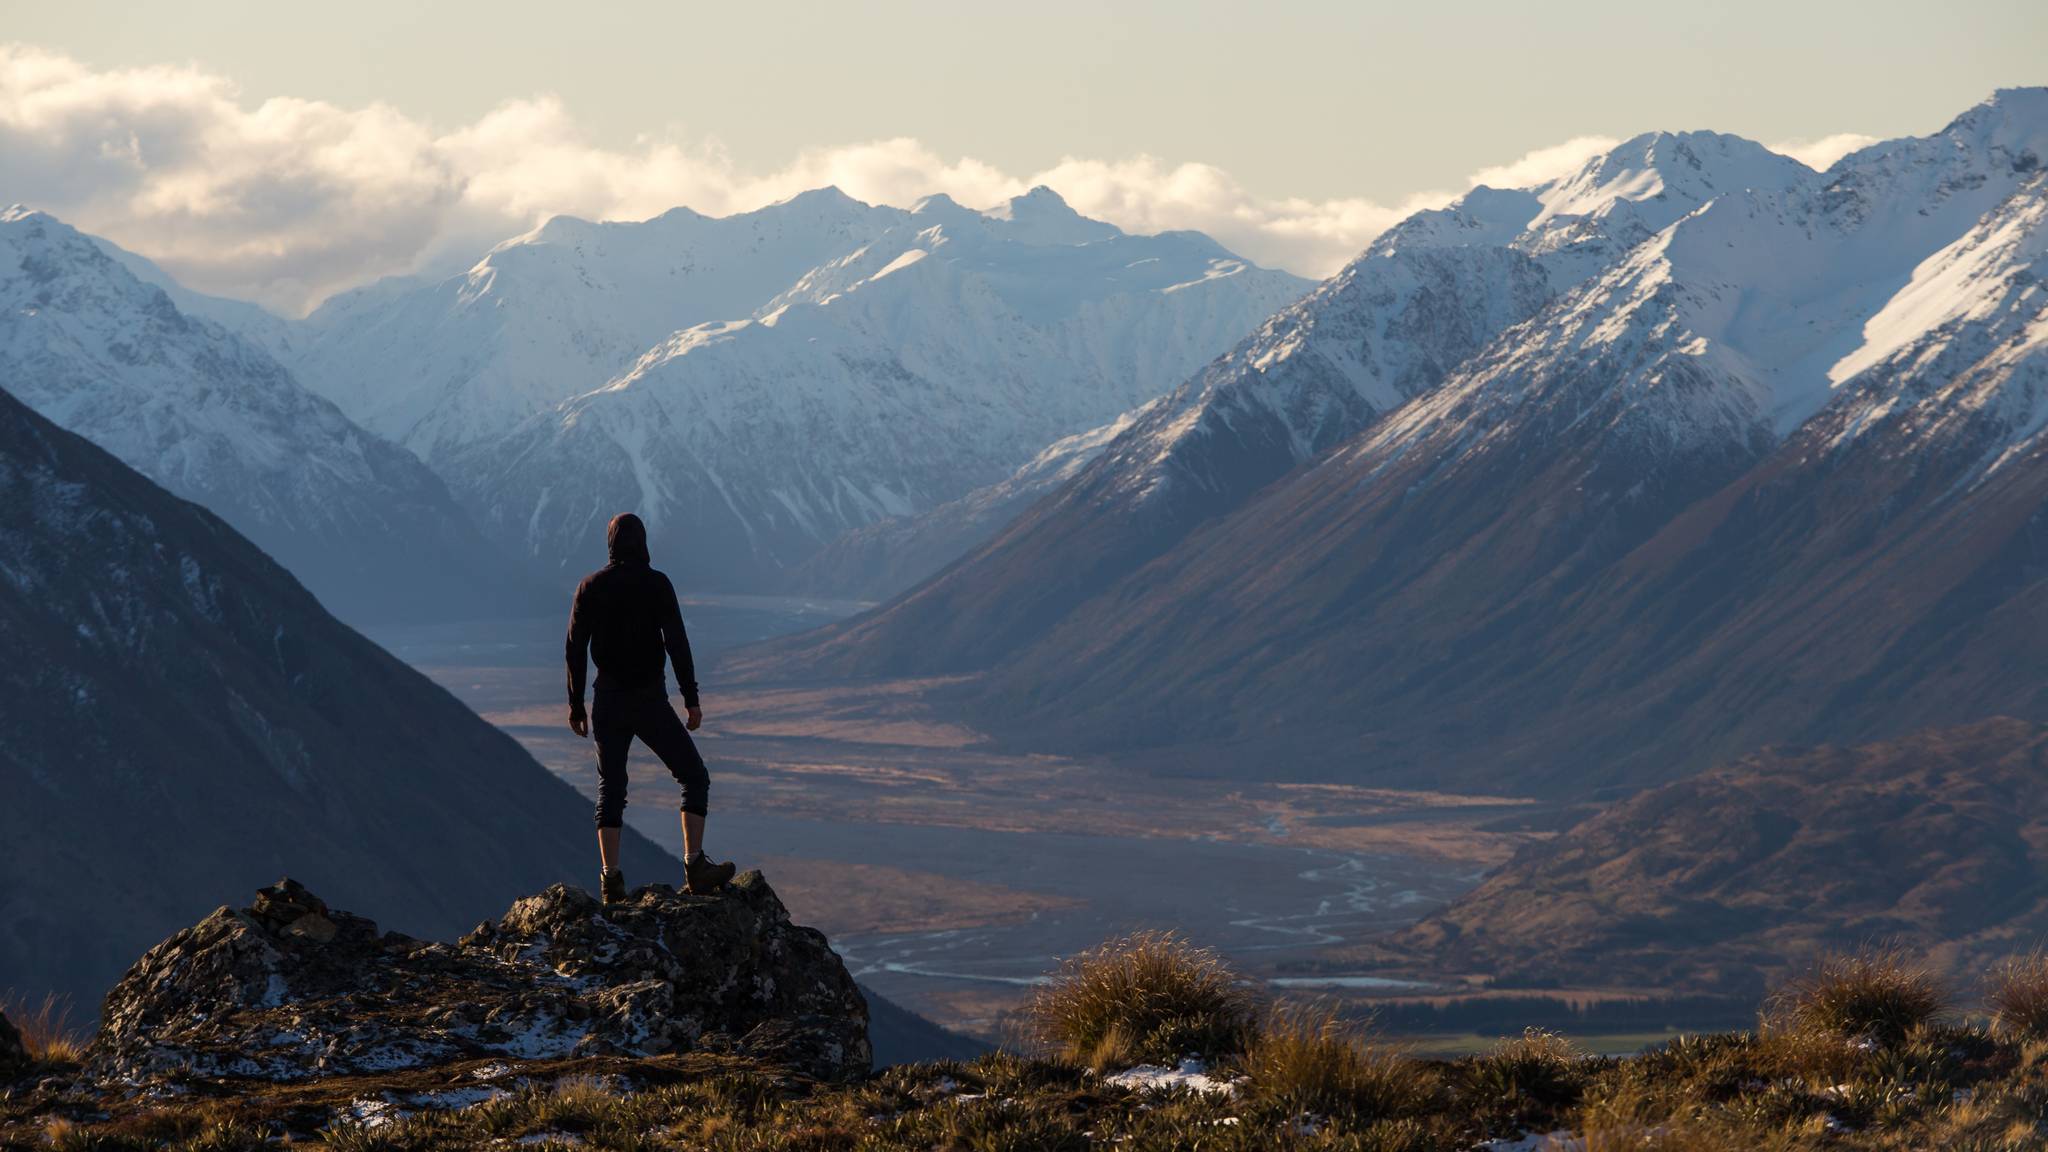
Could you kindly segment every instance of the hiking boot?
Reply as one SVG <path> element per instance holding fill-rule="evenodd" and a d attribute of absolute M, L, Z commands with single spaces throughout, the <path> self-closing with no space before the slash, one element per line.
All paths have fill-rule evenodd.
<path fill-rule="evenodd" d="M 683 891 L 692 894 L 708 894 L 723 886 L 732 879 L 736 870 L 732 862 L 714 862 L 702 852 L 685 861 L 686 881 Z"/>
<path fill-rule="evenodd" d="M 624 903 L 627 898 L 627 890 L 622 870 L 609 869 L 601 871 L 600 894 L 602 903 L 608 905 Z"/>

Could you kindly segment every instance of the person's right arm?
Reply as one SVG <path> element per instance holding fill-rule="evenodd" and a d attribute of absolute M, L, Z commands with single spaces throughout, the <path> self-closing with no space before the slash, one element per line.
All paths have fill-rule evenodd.
<path fill-rule="evenodd" d="M 588 735 L 588 726 L 584 703 L 590 628 L 587 582 L 579 586 L 573 600 L 565 646 L 570 729 L 580 737 Z"/>
<path fill-rule="evenodd" d="M 686 729 L 694 731 L 700 727 L 702 720 L 699 686 L 687 633 L 680 611 L 679 600 L 672 584 L 664 575 L 656 581 L 655 595 L 664 643 L 686 707 Z"/>

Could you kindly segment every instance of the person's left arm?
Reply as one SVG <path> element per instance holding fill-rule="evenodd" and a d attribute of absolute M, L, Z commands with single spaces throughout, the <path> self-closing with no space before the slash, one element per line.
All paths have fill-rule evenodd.
<path fill-rule="evenodd" d="M 695 731 L 702 722 L 701 705 L 693 658 L 678 599 L 672 584 L 664 574 L 662 578 L 662 636 L 687 712 L 687 729 Z"/>
<path fill-rule="evenodd" d="M 574 597 L 565 643 L 565 656 L 569 705 L 569 726 L 578 737 L 588 736 L 587 716 L 585 710 L 585 690 L 588 650 L 591 637 L 589 610 L 586 602 L 588 581 L 580 584 Z"/>

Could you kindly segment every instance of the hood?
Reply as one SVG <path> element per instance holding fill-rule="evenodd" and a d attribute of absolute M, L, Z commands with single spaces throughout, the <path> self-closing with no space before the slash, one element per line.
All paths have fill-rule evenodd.
<path fill-rule="evenodd" d="M 624 564 L 651 564 L 645 526 L 639 517 L 629 512 L 613 517 L 608 527 L 607 534 L 608 558 L 610 562 Z"/>

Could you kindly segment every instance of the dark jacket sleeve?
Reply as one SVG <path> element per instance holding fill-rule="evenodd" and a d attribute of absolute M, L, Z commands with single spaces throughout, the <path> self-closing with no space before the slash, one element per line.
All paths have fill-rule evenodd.
<path fill-rule="evenodd" d="M 663 575 L 659 591 L 662 601 L 660 606 L 663 638 L 686 708 L 700 707 L 699 692 L 692 655 L 677 596 L 671 582 Z"/>
<path fill-rule="evenodd" d="M 586 600 L 587 582 L 579 586 L 572 603 L 572 608 L 565 644 L 568 695 L 572 709 L 581 709 L 584 705 L 588 650 L 591 635 L 589 615 Z"/>

